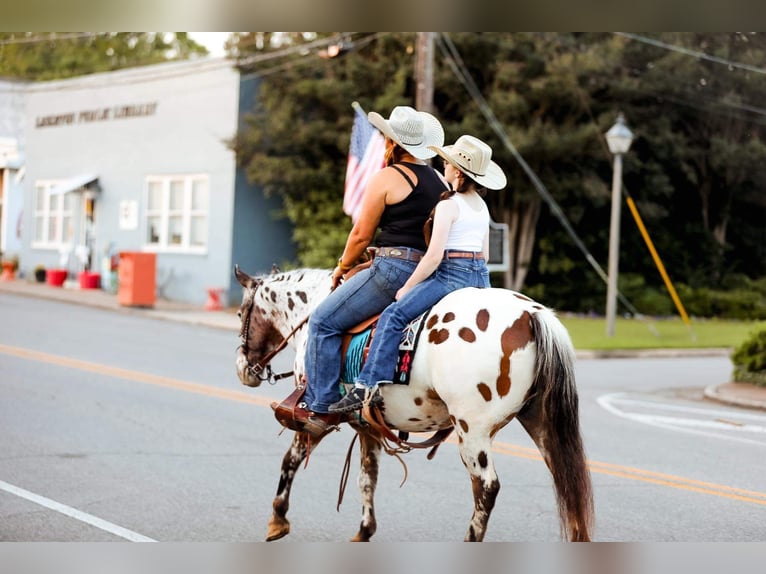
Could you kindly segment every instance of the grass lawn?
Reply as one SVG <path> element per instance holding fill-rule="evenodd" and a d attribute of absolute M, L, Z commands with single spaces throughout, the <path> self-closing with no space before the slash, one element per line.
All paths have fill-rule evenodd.
<path fill-rule="evenodd" d="M 615 324 L 615 335 L 611 339 L 606 336 L 606 319 L 602 317 L 591 318 L 560 313 L 559 317 L 569 331 L 576 349 L 584 350 L 633 349 L 675 348 L 732 348 L 738 345 L 753 332 L 760 329 L 766 329 L 766 321 L 755 322 L 733 321 L 713 319 L 692 319 L 690 328 L 679 318 L 655 318 L 631 319 L 617 318 Z"/>

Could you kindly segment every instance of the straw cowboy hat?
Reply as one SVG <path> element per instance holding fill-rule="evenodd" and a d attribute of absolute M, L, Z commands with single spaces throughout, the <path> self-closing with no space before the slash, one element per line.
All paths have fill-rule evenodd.
<path fill-rule="evenodd" d="M 388 121 L 376 112 L 368 112 L 368 120 L 387 137 L 419 159 L 427 159 L 435 156 L 435 152 L 429 149 L 430 146 L 442 146 L 444 142 L 444 131 L 438 119 L 426 112 L 419 112 L 410 106 L 397 106 L 392 111 Z"/>
<path fill-rule="evenodd" d="M 470 177 L 480 185 L 489 189 L 497 190 L 502 189 L 506 186 L 507 180 L 503 171 L 495 162 L 491 160 L 492 150 L 489 145 L 474 136 L 463 135 L 458 138 L 454 145 L 430 148 L 437 154 L 456 168 Z"/>

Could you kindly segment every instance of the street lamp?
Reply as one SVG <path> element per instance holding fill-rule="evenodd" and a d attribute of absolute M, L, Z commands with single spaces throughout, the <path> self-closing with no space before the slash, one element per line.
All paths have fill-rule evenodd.
<path fill-rule="evenodd" d="M 614 336 L 615 330 L 615 324 L 619 251 L 619 238 L 621 199 L 622 165 L 622 155 L 628 151 L 633 139 L 633 134 L 625 124 L 624 115 L 620 113 L 615 124 L 606 132 L 605 136 L 610 151 L 614 156 L 611 215 L 610 227 L 606 313 L 606 334 L 608 338 Z"/>

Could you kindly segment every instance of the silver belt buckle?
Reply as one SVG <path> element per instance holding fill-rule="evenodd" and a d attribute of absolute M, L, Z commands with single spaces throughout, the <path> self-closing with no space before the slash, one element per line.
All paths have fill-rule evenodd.
<path fill-rule="evenodd" d="M 403 254 L 403 252 L 401 250 L 397 249 L 391 249 L 389 252 L 389 254 L 396 257 L 404 255 Z"/>

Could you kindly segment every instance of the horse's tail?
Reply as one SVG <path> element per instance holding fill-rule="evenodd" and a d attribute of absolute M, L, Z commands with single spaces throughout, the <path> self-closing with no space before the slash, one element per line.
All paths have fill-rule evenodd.
<path fill-rule="evenodd" d="M 579 420 L 579 403 L 574 374 L 575 352 L 567 330 L 551 310 L 545 309 L 533 314 L 531 319 L 536 345 L 536 353 L 532 391 L 536 395 L 532 400 L 539 407 L 537 441 L 553 477 L 562 532 L 570 541 L 589 541 L 594 517 L 591 480 L 581 435 Z"/>

